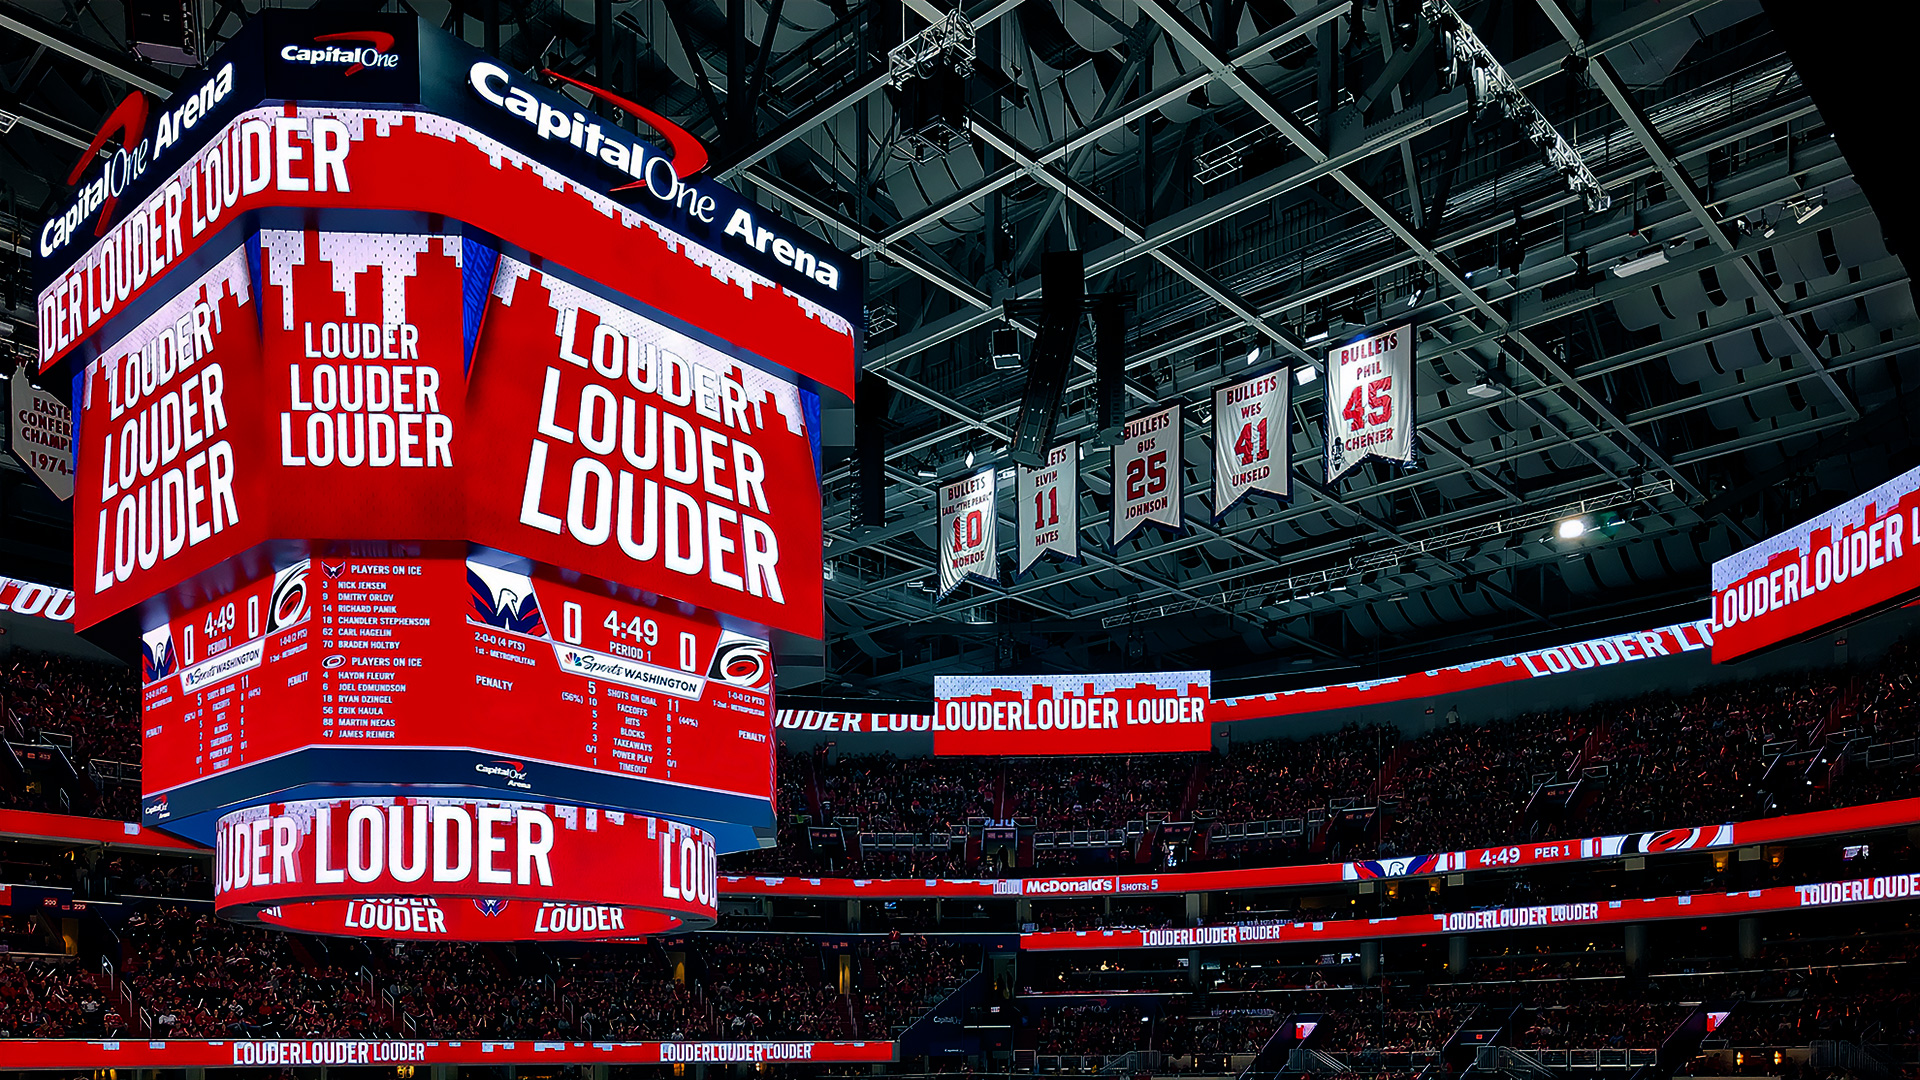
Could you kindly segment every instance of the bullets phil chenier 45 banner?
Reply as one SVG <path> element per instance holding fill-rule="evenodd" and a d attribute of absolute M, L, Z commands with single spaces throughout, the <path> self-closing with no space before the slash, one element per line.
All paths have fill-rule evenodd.
<path fill-rule="evenodd" d="M 1414 356 L 1414 326 L 1408 323 L 1337 347 L 1328 353 L 1326 413 L 1327 417 L 1326 481 L 1330 484 L 1370 456 L 1405 465 L 1414 464 L 1412 363 Z"/>
<path fill-rule="evenodd" d="M 967 578 L 998 585 L 996 480 L 995 469 L 990 466 L 959 480 L 940 486 L 938 523 L 940 534 L 939 568 L 940 576 L 938 596 L 945 598 Z"/>
<path fill-rule="evenodd" d="M 1018 466 L 1016 487 L 1018 530 L 1017 573 L 1023 574 L 1045 554 L 1054 553 L 1076 562 L 1079 558 L 1077 482 L 1079 447 L 1077 440 L 1070 440 L 1049 451 L 1046 465 L 1038 470 Z"/>
<path fill-rule="evenodd" d="M 1249 494 L 1262 493 L 1284 500 L 1290 496 L 1288 425 L 1289 388 L 1285 370 L 1258 375 L 1217 388 L 1214 395 L 1214 514 L 1217 520 Z"/>
<path fill-rule="evenodd" d="M 1183 527 L 1181 406 L 1177 403 L 1127 422 L 1121 442 L 1113 448 L 1113 477 L 1112 542 L 1115 547 L 1131 538 L 1147 522 L 1175 531 Z"/>

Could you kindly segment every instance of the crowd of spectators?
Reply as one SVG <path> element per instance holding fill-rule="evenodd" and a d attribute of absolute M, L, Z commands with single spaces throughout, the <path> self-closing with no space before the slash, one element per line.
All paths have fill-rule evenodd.
<path fill-rule="evenodd" d="M 1083 757 L 1068 771 L 1051 760 L 819 754 L 812 761 L 830 816 L 857 822 L 850 831 L 937 830 L 972 819 L 1015 819 L 1040 831 L 1123 828 L 1130 822 L 1193 817 L 1201 829 L 1241 821 L 1326 820 L 1336 806 L 1377 807 L 1357 835 L 1321 826 L 1289 839 L 1230 840 L 1216 827 L 1210 841 L 1152 852 L 1155 868 L 1249 864 L 1305 858 L 1385 856 L 1709 823 L 1920 794 L 1920 780 L 1911 768 L 1870 769 L 1860 760 L 1808 774 L 1815 784 L 1763 782 L 1773 753 L 1793 745 L 1814 757 L 1841 732 L 1881 744 L 1920 736 L 1920 649 L 1903 642 L 1869 668 L 1774 678 L 1471 723 L 1452 712 L 1430 730 L 1409 739 L 1393 727 L 1355 725 L 1305 738 L 1234 742 L 1226 754 Z M 848 871 L 881 874 L 979 874 L 983 863 L 956 845 L 932 851 L 842 854 L 835 865 Z M 1070 873 L 1072 863 L 1131 864 L 1134 846 L 1024 853 L 1019 864 Z M 821 856 L 783 851 L 782 870 L 822 872 Z M 1811 741 L 1825 721 L 1825 743 Z"/>
<path fill-rule="evenodd" d="M 651 1039 L 886 1038 L 918 1017 L 980 967 L 980 948 L 970 943 L 899 933 L 834 944 L 806 935 L 716 933 L 601 946 L 507 947 L 462 943 L 378 943 L 315 938 L 237 925 L 214 916 L 206 905 L 148 902 L 120 927 L 120 970 L 150 1036 L 164 1038 L 293 1037 L 342 1038 L 370 1037 Z M 130 1026 L 108 1002 L 106 977 L 83 970 L 68 957 L 13 958 L 0 953 L 0 1033 L 47 1036 L 112 1035 Z"/>
<path fill-rule="evenodd" d="M 118 1036 L 125 1030 L 125 1020 L 109 1000 L 103 976 L 86 970 L 69 958 L 19 958 L 0 952 L 0 1038 L 94 1038 Z"/>
<path fill-rule="evenodd" d="M 1879 745 L 1920 736 L 1920 649 L 1903 642 L 1869 667 L 1735 683 L 1596 706 L 1465 723 L 1450 709 L 1445 721 L 1410 739 L 1390 726 L 1354 726 L 1301 739 L 1236 740 L 1225 754 L 1088 757 L 1066 771 L 1052 760 L 852 754 L 832 748 L 779 753 L 779 846 L 726 858 L 725 872 L 986 876 L 1027 865 L 1070 873 L 1075 864 L 1126 865 L 1146 857 L 1156 869 L 1398 854 L 1740 819 L 1920 793 L 1914 770 L 1822 762 L 1811 784 L 1763 783 L 1772 750 L 1791 744 L 1818 753 L 1808 738 L 1823 721 Z M 138 804 L 132 784 L 89 777 L 89 759 L 138 762 L 138 680 L 124 667 L 15 650 L 0 666 L 0 693 L 10 729 L 63 746 L 80 778 L 66 787 L 50 786 L 35 774 L 0 778 L 0 805 L 133 816 Z M 949 840 L 949 825 L 1017 819 L 1040 830 L 1122 829 L 1130 822 L 1188 817 L 1200 822 L 1194 841 L 1086 849 L 991 851 Z M 1216 825 L 1241 821 L 1323 820 L 1332 804 L 1378 807 L 1353 830 L 1317 826 L 1287 840 L 1227 838 Z M 809 841 L 808 827 L 846 823 L 844 845 Z M 860 835 L 912 834 L 913 847 L 861 846 Z M 161 881 L 154 890 L 192 896 L 189 886 Z M 1554 798 L 1536 798 L 1543 782 L 1561 784 Z"/>

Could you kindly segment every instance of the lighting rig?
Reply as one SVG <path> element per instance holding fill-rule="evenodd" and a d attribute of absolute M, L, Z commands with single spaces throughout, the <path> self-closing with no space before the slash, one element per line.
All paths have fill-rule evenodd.
<path fill-rule="evenodd" d="M 1545 156 L 1546 163 L 1563 177 L 1570 191 L 1581 194 L 1590 213 L 1605 212 L 1612 200 L 1576 149 L 1561 136 L 1532 103 L 1463 17 L 1445 0 L 1424 0 L 1421 11 L 1440 37 L 1436 47 L 1442 90 L 1464 83 L 1468 90 L 1470 111 L 1475 115 L 1485 108 L 1495 107 L 1519 125 L 1527 139 Z"/>
<path fill-rule="evenodd" d="M 966 79 L 975 69 L 975 30 L 957 9 L 889 51 L 889 92 L 899 117 L 903 140 L 918 162 L 940 155 L 966 137 Z"/>

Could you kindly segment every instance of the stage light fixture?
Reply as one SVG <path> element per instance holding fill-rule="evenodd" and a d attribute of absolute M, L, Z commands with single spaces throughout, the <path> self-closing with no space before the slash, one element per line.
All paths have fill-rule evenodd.
<path fill-rule="evenodd" d="M 1612 271 L 1616 276 L 1625 278 L 1668 263 L 1667 250 L 1663 247 L 1657 245 L 1635 255 L 1623 258 L 1612 267 Z"/>
<path fill-rule="evenodd" d="M 1009 325 L 1003 324 L 992 329 L 990 340 L 990 353 L 993 366 L 996 370 L 1005 370 L 1019 367 L 1021 360 L 1019 332 Z"/>
<path fill-rule="evenodd" d="M 1582 518 L 1575 517 L 1566 519 L 1558 523 L 1556 530 L 1558 537 L 1564 540 L 1572 540 L 1580 538 L 1587 532 L 1587 522 Z"/>
<path fill-rule="evenodd" d="M 1295 375 L 1296 383 L 1303 386 L 1313 383 L 1318 377 L 1318 372 L 1316 368 L 1309 364 L 1296 369 Z"/>

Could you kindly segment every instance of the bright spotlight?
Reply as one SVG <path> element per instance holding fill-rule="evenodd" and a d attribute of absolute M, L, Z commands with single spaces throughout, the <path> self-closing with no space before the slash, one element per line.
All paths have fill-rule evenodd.
<path fill-rule="evenodd" d="M 1563 520 L 1557 526 L 1557 534 L 1561 539 L 1570 540 L 1580 538 L 1587 530 L 1585 519 L 1576 517 Z"/>

